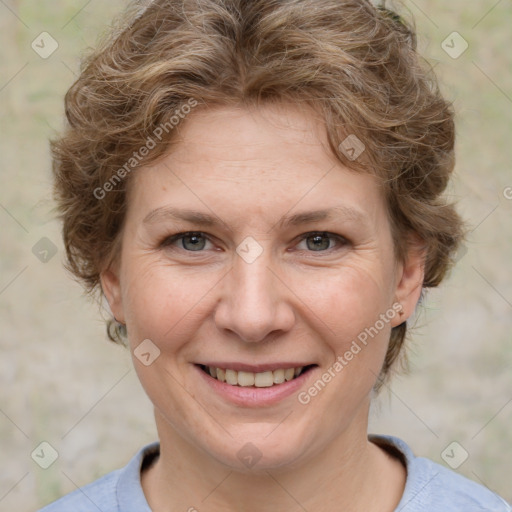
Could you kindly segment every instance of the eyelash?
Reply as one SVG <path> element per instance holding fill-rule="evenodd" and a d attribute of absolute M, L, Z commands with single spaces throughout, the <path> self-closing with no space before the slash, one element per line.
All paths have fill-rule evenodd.
<path fill-rule="evenodd" d="M 349 244 L 349 240 L 342 236 L 334 233 L 323 231 L 313 231 L 302 234 L 298 238 L 298 244 L 310 237 L 319 236 L 327 236 L 332 240 L 337 241 L 339 245 L 338 249 Z M 211 239 L 204 232 L 198 231 L 189 231 L 185 232 L 181 232 L 165 238 L 159 246 L 166 248 L 171 247 L 173 243 L 184 238 L 184 237 L 193 235 L 200 236 L 211 242 Z M 327 249 L 316 251 L 310 250 L 306 250 L 306 252 L 313 253 L 329 253 L 336 249 L 336 247 L 331 247 Z M 179 246 L 179 249 L 188 253 L 203 253 L 206 249 L 195 251 L 191 251 Z"/>

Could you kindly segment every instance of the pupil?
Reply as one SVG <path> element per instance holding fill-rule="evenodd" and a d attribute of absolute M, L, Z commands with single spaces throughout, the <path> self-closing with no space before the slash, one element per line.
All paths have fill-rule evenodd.
<path fill-rule="evenodd" d="M 194 251 L 200 250 L 204 248 L 205 242 L 201 235 L 193 234 L 192 235 L 188 235 L 183 238 L 184 249 L 185 248 Z M 190 242 L 192 244 L 189 248 L 185 245 Z"/>
<path fill-rule="evenodd" d="M 321 250 L 328 249 L 329 247 L 329 238 L 324 235 L 313 235 L 308 239 L 313 240 L 313 247 L 310 246 L 309 248 L 315 250 Z"/>

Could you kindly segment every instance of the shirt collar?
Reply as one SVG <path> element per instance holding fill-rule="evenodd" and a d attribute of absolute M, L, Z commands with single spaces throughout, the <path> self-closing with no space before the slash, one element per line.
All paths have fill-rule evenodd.
<path fill-rule="evenodd" d="M 145 447 L 138 452 L 122 470 L 117 485 L 116 492 L 120 511 L 125 512 L 152 512 L 144 494 L 141 483 L 141 468 L 145 457 L 159 452 L 160 444 L 156 442 Z"/>
<path fill-rule="evenodd" d="M 119 508 L 122 512 L 152 512 L 143 491 L 141 483 L 141 469 L 145 458 L 155 454 L 159 453 L 160 447 L 159 442 L 154 442 L 140 450 L 121 471 L 116 489 Z M 410 498 L 412 490 L 411 485 L 414 480 L 414 459 L 416 458 L 409 446 L 405 442 L 398 438 L 392 436 L 369 434 L 368 440 L 386 449 L 390 449 L 394 451 L 396 456 L 401 458 L 406 467 L 407 473 L 406 485 L 402 498 L 396 510 L 400 510 Z"/>

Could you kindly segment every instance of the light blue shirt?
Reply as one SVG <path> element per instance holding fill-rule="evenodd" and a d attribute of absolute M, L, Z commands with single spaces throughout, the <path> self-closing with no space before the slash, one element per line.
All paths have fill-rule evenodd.
<path fill-rule="evenodd" d="M 464 477 L 459 474 L 423 457 L 416 457 L 405 442 L 395 437 L 370 435 L 370 439 L 384 448 L 394 450 L 398 456 L 402 457 L 407 469 L 407 478 L 403 496 L 394 512 L 512 512 L 512 508 L 501 498 L 487 488 Z M 94 482 L 79 489 L 40 510 L 39 512 L 152 512 L 143 493 L 140 477 L 141 469 L 144 458 L 159 452 L 159 443 L 153 443 L 140 450 L 124 468 L 112 472 Z"/>

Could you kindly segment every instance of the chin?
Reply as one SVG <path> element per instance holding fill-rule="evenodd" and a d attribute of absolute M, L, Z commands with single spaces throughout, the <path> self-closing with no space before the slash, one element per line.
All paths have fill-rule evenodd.
<path fill-rule="evenodd" d="M 232 437 L 226 434 L 218 444 L 205 446 L 205 450 L 209 452 L 213 458 L 237 472 L 255 474 L 284 467 L 289 469 L 295 465 L 299 459 L 306 455 L 305 453 L 308 443 L 303 434 L 287 428 L 283 425 L 265 423 L 241 424 L 239 429 L 232 427 L 227 429 L 232 433 Z"/>

